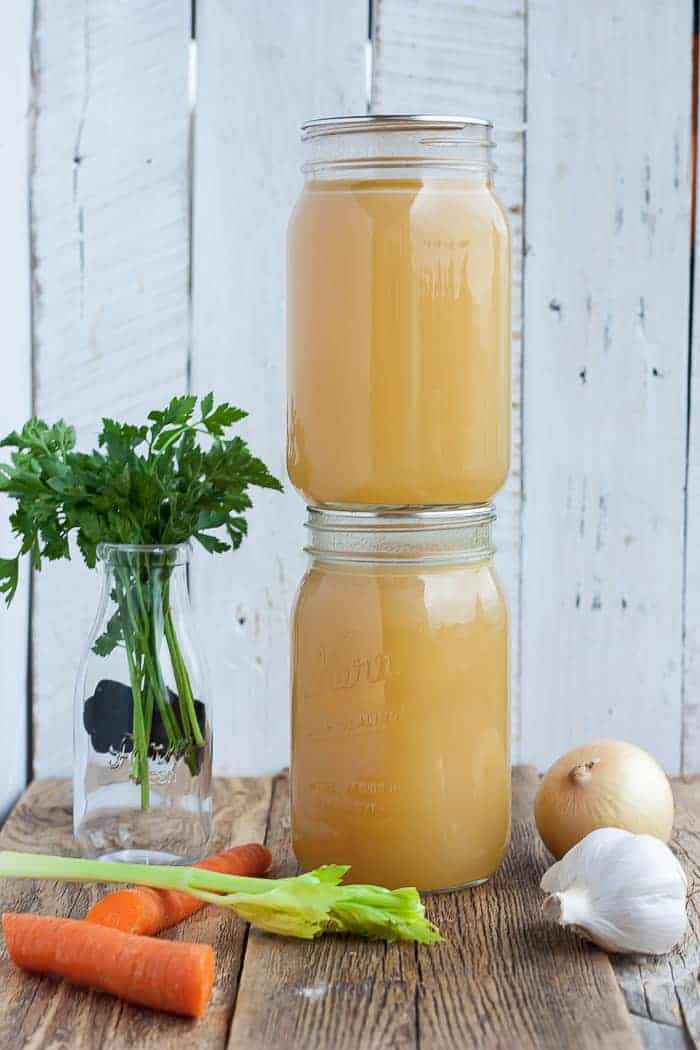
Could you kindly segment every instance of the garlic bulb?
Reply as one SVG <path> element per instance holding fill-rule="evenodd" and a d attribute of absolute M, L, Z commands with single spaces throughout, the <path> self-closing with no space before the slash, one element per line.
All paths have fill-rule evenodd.
<path fill-rule="evenodd" d="M 681 865 L 667 846 L 657 838 L 649 835 L 636 835 L 618 828 L 601 828 L 590 833 L 544 873 L 540 886 L 548 895 L 543 906 L 545 916 L 563 926 L 572 926 L 575 931 L 610 952 L 661 954 L 668 952 L 679 942 L 687 927 L 687 881 Z"/>

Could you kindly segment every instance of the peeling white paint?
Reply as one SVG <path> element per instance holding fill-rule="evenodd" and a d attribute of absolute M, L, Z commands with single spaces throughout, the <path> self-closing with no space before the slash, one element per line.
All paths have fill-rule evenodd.
<path fill-rule="evenodd" d="M 312 1001 L 319 1001 L 327 996 L 330 986 L 324 982 L 316 985 L 300 987 L 291 989 L 293 995 Z"/>
<path fill-rule="evenodd" d="M 700 325 L 695 324 L 685 519 L 692 0 L 679 0 L 670 19 L 664 5 L 534 0 L 510 0 L 374 0 L 373 110 L 473 112 L 496 120 L 498 187 L 510 213 L 514 236 L 514 471 L 498 502 L 498 558 L 513 614 L 514 757 L 544 766 L 569 745 L 603 734 L 628 738 L 650 748 L 670 771 L 700 769 Z M 32 214 L 36 410 L 43 416 L 76 419 L 82 445 L 92 442 L 102 413 L 137 418 L 189 382 L 197 393 L 211 389 L 251 410 L 246 436 L 275 473 L 284 473 L 284 230 L 299 183 L 298 125 L 305 117 L 366 109 L 366 2 L 307 0 L 281 7 L 198 0 L 193 303 L 189 287 L 190 4 L 184 0 L 133 0 L 128 4 L 35 0 Z M 304 560 L 301 500 L 291 492 L 259 494 L 242 552 L 222 560 L 198 553 L 192 572 L 193 592 L 213 673 L 218 770 L 231 774 L 275 771 L 288 761 L 288 619 Z M 26 173 L 29 5 L 23 5 L 0 41 L 4 108 L 0 117 L 2 308 L 9 361 L 0 403 L 6 430 L 29 413 Z M 47 566 L 35 585 L 33 643 L 37 774 L 70 770 L 72 685 L 97 598 L 98 580 L 77 562 Z M 0 784 L 0 807 L 23 775 L 26 728 L 17 713 L 24 687 L 26 600 L 0 619 L 1 715 L 18 729 L 12 767 Z M 524 233 L 527 237 L 524 345 L 520 309 Z M 194 343 L 188 363 L 191 307 Z"/>
<path fill-rule="evenodd" d="M 37 414 L 52 421 L 61 416 L 76 423 L 81 447 L 94 443 L 102 414 L 141 421 L 150 409 L 186 388 L 189 329 L 187 87 L 190 5 L 184 0 L 133 0 L 128 4 L 104 4 L 97 0 L 59 4 L 35 0 L 34 166 L 31 189 L 34 270 L 35 406 Z M 79 662 L 98 600 L 98 575 L 85 569 L 78 554 L 71 563 L 47 564 L 35 580 L 33 670 L 34 676 L 35 768 L 37 775 L 68 772 L 71 768 L 73 690 Z"/>
<path fill-rule="evenodd" d="M 544 768 L 570 746 L 604 735 L 625 738 L 648 748 L 670 772 L 680 767 L 683 536 L 689 271 L 692 2 L 677 3 L 672 19 L 661 5 L 646 3 L 530 0 L 528 18 L 528 127 L 526 195 L 528 236 L 537 247 L 525 264 L 524 472 L 525 480 L 522 631 L 522 758 Z"/>
<path fill-rule="evenodd" d="M 375 112 L 461 113 L 491 119 L 495 125 L 496 188 L 509 213 L 513 239 L 512 440 L 512 464 L 509 479 L 496 501 L 498 517 L 495 528 L 496 564 L 508 597 L 511 616 L 511 699 L 514 760 L 520 756 L 520 615 L 522 472 L 521 370 L 522 366 L 522 262 L 525 144 L 525 0 L 477 0 L 466 5 L 462 0 L 376 0 L 374 11 L 374 56 L 371 109 Z"/>
<path fill-rule="evenodd" d="M 12 4 L 5 12 L 0 42 L 0 182 L 0 314 L 3 326 L 2 377 L 0 384 L 0 437 L 22 424 L 31 411 L 31 346 L 28 184 L 29 166 L 31 4 Z M 23 564 L 19 589 L 9 610 L 0 603 L 0 717 L 5 745 L 0 772 L 0 822 L 23 788 L 27 769 L 27 668 L 29 609 L 28 564 Z M 7 520 L 14 506 L 9 501 L 0 497 L 0 556 L 14 556 L 16 545 Z"/>

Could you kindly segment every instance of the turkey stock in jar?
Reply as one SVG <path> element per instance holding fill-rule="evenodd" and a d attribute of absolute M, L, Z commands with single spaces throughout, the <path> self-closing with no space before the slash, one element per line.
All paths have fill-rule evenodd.
<path fill-rule="evenodd" d="M 505 482 L 510 462 L 510 399 L 511 255 L 508 219 L 493 187 L 491 124 L 472 118 L 366 116 L 313 121 L 302 128 L 305 185 L 289 222 L 287 262 L 288 474 L 308 503 L 365 506 L 472 504 L 490 500 Z"/>
<path fill-rule="evenodd" d="M 292 826 L 294 854 L 306 870 L 326 863 L 351 864 L 351 881 L 441 890 L 479 883 L 495 872 L 507 849 L 510 823 L 508 616 L 504 597 L 492 563 L 491 523 L 495 515 L 489 506 L 416 512 L 348 512 L 310 508 L 310 565 L 298 592 L 292 630 Z"/>

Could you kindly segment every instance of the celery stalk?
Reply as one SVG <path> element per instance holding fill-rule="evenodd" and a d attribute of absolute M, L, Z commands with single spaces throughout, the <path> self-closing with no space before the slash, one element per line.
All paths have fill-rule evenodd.
<path fill-rule="evenodd" d="M 413 888 L 391 890 L 371 885 L 342 885 L 342 881 L 349 870 L 348 866 L 328 865 L 296 877 L 272 879 L 227 875 L 200 868 L 143 865 L 85 860 L 6 851 L 0 853 L 0 877 L 55 880 L 73 882 L 126 883 L 184 892 L 200 900 L 234 912 L 254 925 L 273 933 L 310 940 L 325 932 L 349 933 L 385 941 L 407 940 L 430 944 L 442 940 L 439 931 L 427 918 L 417 890 Z"/>

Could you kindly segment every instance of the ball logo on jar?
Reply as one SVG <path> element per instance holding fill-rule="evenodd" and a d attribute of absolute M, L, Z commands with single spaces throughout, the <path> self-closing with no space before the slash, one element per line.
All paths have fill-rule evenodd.
<path fill-rule="evenodd" d="M 352 633 L 347 633 L 343 637 L 339 646 L 330 654 L 324 645 L 319 646 L 317 662 L 313 669 L 309 684 L 305 691 L 307 696 L 317 695 L 331 691 L 346 691 L 362 685 L 375 685 L 384 683 L 396 674 L 389 655 L 381 652 L 368 656 L 347 656 L 347 650 L 352 647 Z"/>

